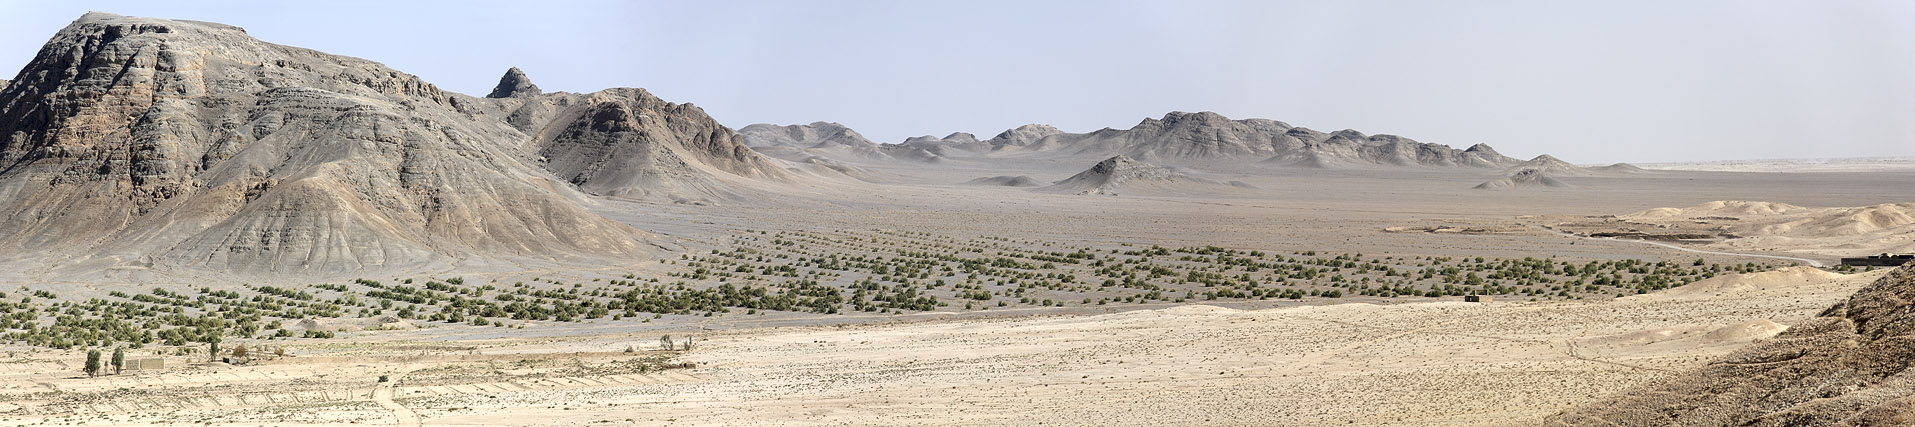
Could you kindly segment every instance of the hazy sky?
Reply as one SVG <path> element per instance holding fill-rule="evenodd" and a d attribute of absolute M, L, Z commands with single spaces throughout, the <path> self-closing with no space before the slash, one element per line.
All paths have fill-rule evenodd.
<path fill-rule="evenodd" d="M 1915 2 L 1616 1 L 1564 2 L 1500 1 L 1162 2 L 964 1 L 546 2 L 448 3 L 329 1 L 292 2 L 0 1 L 0 75 L 12 76 L 54 32 L 87 11 L 237 24 L 262 40 L 378 61 L 456 92 L 483 96 L 508 66 L 519 66 L 545 91 L 587 92 L 610 87 L 641 86 L 670 101 L 697 103 L 725 124 L 841 122 L 882 143 L 912 136 L 967 131 L 983 138 L 1024 123 L 1046 123 L 1074 132 L 1127 127 L 1169 111 L 1213 111 L 1235 118 L 1264 117 L 1325 131 L 1349 128 L 1462 147 L 1481 142 L 1517 158 L 1549 153 L 1577 163 L 1915 155 Z"/>

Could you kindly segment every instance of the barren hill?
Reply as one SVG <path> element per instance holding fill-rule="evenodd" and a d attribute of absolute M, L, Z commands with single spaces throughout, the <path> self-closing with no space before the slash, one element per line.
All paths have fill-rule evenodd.
<path fill-rule="evenodd" d="M 766 161 L 737 144 L 736 136 L 690 106 L 665 103 L 638 90 L 615 90 L 589 95 L 539 95 L 521 73 L 509 73 L 496 100 L 451 93 L 379 63 L 257 41 L 240 28 L 218 24 L 89 13 L 56 34 L 0 96 L 0 232 L 0 249 L 21 256 L 55 255 L 77 270 L 109 268 L 189 268 L 245 274 L 288 273 L 326 274 L 408 268 L 475 257 L 550 259 L 630 256 L 645 252 L 645 233 L 587 211 L 588 199 L 565 180 L 591 191 L 616 195 L 645 176 L 693 182 L 708 172 L 682 165 L 702 166 L 742 175 L 767 173 Z"/>
<path fill-rule="evenodd" d="M 993 146 L 1023 146 L 1040 139 L 1053 135 L 1064 133 L 1062 130 L 1048 125 L 1038 124 L 1027 124 L 1002 132 L 985 142 Z"/>
<path fill-rule="evenodd" d="M 1248 185 L 1237 186 L 1194 177 L 1172 169 L 1138 161 L 1126 156 L 1119 155 L 1105 160 L 1078 174 L 1049 186 L 1036 190 L 1056 193 L 1109 195 L 1130 194 L 1170 195 L 1197 192 L 1224 192 L 1243 189 Z"/>
<path fill-rule="evenodd" d="M 1567 188 L 1571 186 L 1556 179 L 1549 173 L 1540 169 L 1520 169 L 1502 178 L 1481 183 L 1472 188 L 1480 190 L 1505 190 L 1531 188 Z"/>
<path fill-rule="evenodd" d="M 1507 169 L 1511 174 L 1527 170 L 1534 170 L 1555 176 L 1582 176 L 1594 174 L 1592 170 L 1572 164 L 1549 155 L 1544 154 Z"/>
<path fill-rule="evenodd" d="M 1817 317 L 1704 366 L 1555 415 L 1548 420 L 1548 425 L 1906 425 L 1915 420 L 1915 373 L 1908 369 L 1915 353 L 1908 343 L 1915 335 L 1915 264 L 1898 268 Z"/>

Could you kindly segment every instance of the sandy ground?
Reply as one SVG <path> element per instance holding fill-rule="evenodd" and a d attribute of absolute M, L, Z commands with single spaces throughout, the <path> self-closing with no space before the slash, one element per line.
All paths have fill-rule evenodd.
<path fill-rule="evenodd" d="M 700 333 L 691 352 L 620 352 L 624 346 L 656 347 L 656 335 L 600 335 L 568 338 L 483 340 L 433 345 L 404 330 L 379 338 L 294 350 L 303 355 L 246 366 L 205 365 L 168 371 L 92 379 L 74 376 L 69 366 L 53 361 L 18 363 L 0 379 L 12 401 L 0 410 L 0 425 L 70 424 L 471 425 L 926 425 L 1522 425 L 1569 406 L 1702 363 L 1780 329 L 1824 309 L 1881 273 L 1842 276 L 1808 269 L 1715 279 L 1660 293 L 1600 302 L 1350 304 L 1253 310 L 1190 306 L 1086 316 L 1046 316 L 868 325 L 763 328 Z M 619 372 L 607 363 L 664 353 L 698 367 L 645 373 Z"/>

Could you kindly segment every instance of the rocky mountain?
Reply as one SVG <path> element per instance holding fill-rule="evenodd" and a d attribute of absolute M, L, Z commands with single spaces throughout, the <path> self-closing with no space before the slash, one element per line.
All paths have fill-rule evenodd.
<path fill-rule="evenodd" d="M 767 155 L 791 161 L 798 161 L 817 156 L 840 160 L 850 159 L 880 162 L 902 160 L 916 162 L 933 162 L 943 158 L 941 154 L 916 146 L 897 144 L 880 144 L 873 142 L 842 124 L 830 122 L 815 122 L 807 125 L 791 125 L 753 124 L 739 130 L 743 144 Z"/>
<path fill-rule="evenodd" d="M 191 269 L 242 274 L 339 274 L 498 258 L 545 260 L 634 256 L 648 251 L 647 234 L 590 212 L 591 200 L 578 190 L 624 196 L 649 182 L 743 179 L 777 173 L 766 160 L 740 145 L 736 136 L 691 106 L 662 102 L 639 90 L 614 90 L 588 95 L 540 95 L 521 72 L 509 72 L 492 99 L 451 93 L 379 63 L 257 41 L 240 28 L 218 24 L 89 13 L 56 34 L 0 95 L 0 236 L 0 251 L 18 257 L 60 256 L 67 262 L 41 263 L 89 271 Z"/>
<path fill-rule="evenodd" d="M 1233 161 L 1262 161 L 1269 164 L 1309 167 L 1336 167 L 1373 165 L 1396 166 L 1506 167 L 1520 163 L 1481 144 L 1462 150 L 1391 135 L 1366 135 L 1353 130 L 1324 133 L 1268 119 L 1232 120 L 1212 112 L 1172 112 L 1159 119 L 1147 119 L 1129 129 L 1119 130 L 1108 128 L 1084 134 L 1057 133 L 1042 137 L 1021 146 L 1021 151 L 1100 156 L 1123 155 L 1145 160 L 1171 163 Z"/>
<path fill-rule="evenodd" d="M 619 89 L 587 94 L 552 94 L 524 101 L 512 115 L 551 115 L 551 120 L 531 134 L 544 168 L 588 193 L 619 198 L 671 200 L 676 202 L 713 203 L 735 197 L 748 185 L 736 182 L 740 178 L 774 181 L 784 180 L 784 171 L 743 144 L 741 138 L 689 103 L 679 104 L 664 101 L 641 89 Z"/>
<path fill-rule="evenodd" d="M 985 142 L 992 146 L 1024 146 L 1043 138 L 1053 135 L 1066 133 L 1059 129 L 1048 125 L 1038 124 L 1028 124 L 1019 127 L 1007 130 Z"/>
<path fill-rule="evenodd" d="M 1915 263 L 1897 268 L 1818 316 L 1695 370 L 1673 374 L 1643 386 L 1560 413 L 1544 421 L 1546 425 L 1613 425 L 1634 426 L 1687 425 L 1844 425 L 1851 426 L 1906 425 L 1915 420 L 1915 371 L 1910 368 L 1915 352 L 1915 303 Z"/>
<path fill-rule="evenodd" d="M 1211 193 L 1250 189 L 1249 185 L 1235 182 L 1227 184 L 1191 176 L 1176 170 L 1139 161 L 1123 155 L 1119 155 L 1102 161 L 1088 169 L 1073 176 L 1037 190 L 1047 192 L 1086 195 L 1118 195 L 1123 194 L 1178 195 L 1194 193 Z"/>
<path fill-rule="evenodd" d="M 516 98 L 535 97 L 542 93 L 540 89 L 532 83 L 530 79 L 523 71 L 516 67 L 512 67 L 506 73 L 487 98 Z"/>

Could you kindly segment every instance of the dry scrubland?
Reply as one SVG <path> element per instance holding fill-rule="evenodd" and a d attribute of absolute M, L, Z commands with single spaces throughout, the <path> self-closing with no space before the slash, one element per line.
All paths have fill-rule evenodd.
<path fill-rule="evenodd" d="M 1845 297 L 1879 273 L 1842 276 L 1816 270 L 1736 275 L 1788 264 L 1774 259 L 1691 253 L 1629 241 L 1576 239 L 1542 228 L 1548 215 L 1614 216 L 1744 190 L 1736 185 L 1659 193 L 1659 180 L 1714 179 L 1705 174 L 1583 180 L 1575 193 L 1499 193 L 1464 200 L 1470 176 L 1435 174 L 1438 179 L 1244 176 L 1268 193 L 1237 198 L 1035 195 L 1013 188 L 901 183 L 861 198 L 824 194 L 718 207 L 607 201 L 599 211 L 685 248 L 654 258 L 601 267 L 527 271 L 494 266 L 412 276 L 307 283 L 36 283 L 3 291 L 15 314 L 31 308 L 42 332 L 60 318 L 95 319 L 94 308 L 139 306 L 129 322 L 158 321 L 154 340 L 129 351 L 133 359 L 168 354 L 168 370 L 85 378 L 82 347 L 109 348 L 138 341 L 67 342 L 64 351 L 11 334 L 0 424 L 222 424 L 575 425 L 587 423 L 669 425 L 984 424 L 1517 425 L 1694 367 L 1800 322 Z M 218 331 L 225 349 L 249 347 L 251 364 L 205 364 L 205 332 Z M 1868 205 L 1896 195 L 1838 193 L 1815 196 L 1832 206 Z M 659 335 L 695 340 L 691 351 L 661 349 Z M 1346 192 L 1305 192 L 1276 183 L 1342 186 Z M 803 290 L 836 290 L 837 303 L 820 305 Z M 224 327 L 170 324 L 168 319 L 222 319 Z M 1488 304 L 1462 303 L 1459 294 L 1488 292 L 1496 299 Z M 953 183 L 965 170 L 923 180 Z M 1849 177 L 1823 177 L 1839 188 Z"/>
<path fill-rule="evenodd" d="M 1689 387 L 1681 373 L 1743 348 L 1777 348 L 1769 337 L 1851 321 L 1813 317 L 1882 273 L 1788 267 L 1911 246 L 1910 189 L 1907 162 L 1851 163 L 1796 173 L 1752 172 L 1789 164 L 1729 165 L 1730 171 L 1654 171 L 1623 164 L 1585 168 L 1543 154 L 1525 162 L 1478 143 L 1465 149 L 1349 130 L 1323 132 L 1272 120 L 1177 112 L 1083 135 L 1031 124 L 983 141 L 966 132 L 878 145 L 837 124 L 749 126 L 737 133 L 700 109 L 632 89 L 545 94 L 516 68 L 485 98 L 454 93 L 374 62 L 263 42 L 230 25 L 90 13 L 59 31 L 0 97 L 0 288 L 0 425 L 902 425 L 1523 425 L 1637 386 Z M 120 357 L 165 366 L 118 373 Z M 1864 321 L 1895 296 L 1856 309 Z M 1844 397 L 1864 403 L 1886 387 Z"/>
<path fill-rule="evenodd" d="M 835 326 L 793 326 L 700 332 L 690 352 L 662 352 L 655 334 L 597 334 L 569 337 L 479 339 L 433 345 L 435 331 L 395 331 L 352 340 L 292 343 L 293 356 L 244 366 L 211 365 L 93 379 L 76 376 L 73 352 L 46 352 L 12 359 L 5 423 L 266 423 L 280 425 L 422 421 L 429 425 L 637 423 L 687 425 L 966 424 L 1158 425 L 1165 424 L 1311 425 L 1334 424 L 1461 425 L 1526 424 L 1555 411 L 1704 362 L 1812 315 L 1854 291 L 1880 273 L 1845 276 L 1805 269 L 1720 277 L 1669 291 L 1606 301 L 1464 303 L 1451 301 L 1388 305 L 1350 304 L 1243 310 L 1197 305 L 1093 315 L 1064 315 Z"/>

